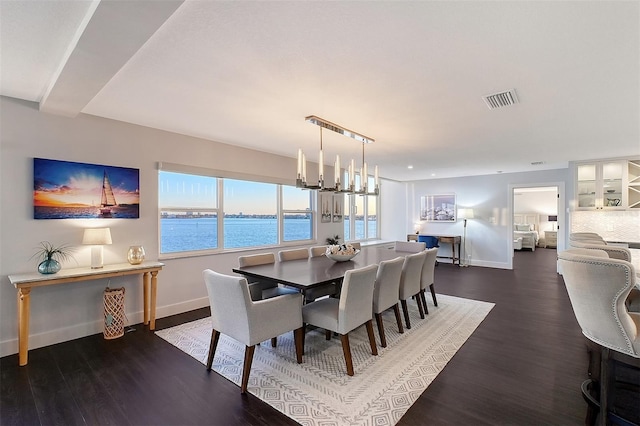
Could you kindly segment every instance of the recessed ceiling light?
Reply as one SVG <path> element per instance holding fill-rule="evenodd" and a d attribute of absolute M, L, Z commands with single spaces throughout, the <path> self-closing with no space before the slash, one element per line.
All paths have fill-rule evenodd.
<path fill-rule="evenodd" d="M 431 173 L 432 178 L 433 176 L 437 176 L 436 175 L 435 173 Z"/>
<path fill-rule="evenodd" d="M 413 169 L 413 165 L 408 165 L 407 168 L 409 169 Z"/>

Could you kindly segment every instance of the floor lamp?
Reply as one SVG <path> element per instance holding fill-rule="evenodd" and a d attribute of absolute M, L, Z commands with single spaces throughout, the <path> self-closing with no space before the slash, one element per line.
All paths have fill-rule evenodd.
<path fill-rule="evenodd" d="M 467 242 L 466 235 L 467 219 L 473 219 L 474 217 L 473 209 L 469 208 L 462 208 L 458 210 L 458 218 L 463 219 L 464 221 L 463 243 L 462 244 L 464 251 L 464 256 L 460 255 L 464 260 L 463 264 L 461 261 L 460 266 L 467 267 L 470 265 L 467 259 Z"/>

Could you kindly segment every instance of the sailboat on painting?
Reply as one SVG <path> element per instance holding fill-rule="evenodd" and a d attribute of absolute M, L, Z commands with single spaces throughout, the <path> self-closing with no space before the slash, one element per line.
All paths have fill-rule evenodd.
<path fill-rule="evenodd" d="M 102 191 L 100 209 L 100 217 L 108 218 L 112 217 L 112 213 L 111 208 L 117 205 L 113 191 L 112 187 L 105 169 L 103 176 Z"/>

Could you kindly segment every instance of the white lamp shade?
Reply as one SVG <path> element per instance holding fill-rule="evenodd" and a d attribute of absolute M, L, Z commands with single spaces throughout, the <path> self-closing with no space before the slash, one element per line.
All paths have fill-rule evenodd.
<path fill-rule="evenodd" d="M 112 240 L 110 230 L 110 228 L 89 228 L 85 229 L 83 237 L 82 244 L 89 245 L 108 245 L 112 244 Z"/>
<path fill-rule="evenodd" d="M 474 214 L 473 209 L 469 208 L 460 208 L 462 209 L 458 209 L 458 218 L 461 219 L 472 219 L 474 218 Z"/>

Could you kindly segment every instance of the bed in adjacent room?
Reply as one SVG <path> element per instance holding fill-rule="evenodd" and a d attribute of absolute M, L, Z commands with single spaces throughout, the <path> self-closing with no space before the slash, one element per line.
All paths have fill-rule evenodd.
<path fill-rule="evenodd" d="M 521 249 L 530 249 L 534 252 L 539 240 L 539 213 L 524 213 L 522 214 L 514 214 L 513 237 L 514 241 L 518 241 L 522 237 L 522 242 Z"/>

